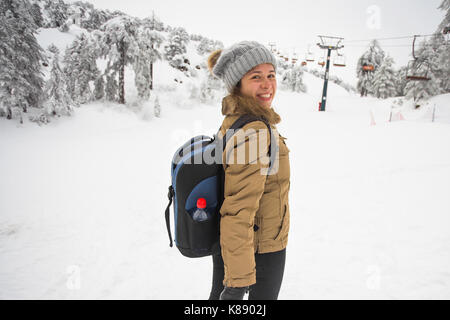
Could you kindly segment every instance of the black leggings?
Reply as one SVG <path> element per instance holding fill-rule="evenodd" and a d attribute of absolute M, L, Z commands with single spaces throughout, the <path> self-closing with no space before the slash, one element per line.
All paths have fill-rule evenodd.
<path fill-rule="evenodd" d="M 277 252 L 260 254 L 256 253 L 255 255 L 256 271 L 256 283 L 250 287 L 248 300 L 277 300 L 283 277 L 285 265 L 286 249 Z M 218 300 L 223 289 L 224 269 L 224 264 L 221 254 L 213 255 L 213 270 L 212 287 L 209 299 L 212 300 Z"/>

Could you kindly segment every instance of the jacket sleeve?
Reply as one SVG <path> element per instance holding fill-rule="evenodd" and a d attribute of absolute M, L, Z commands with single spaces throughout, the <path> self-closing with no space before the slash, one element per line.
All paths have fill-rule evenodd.
<path fill-rule="evenodd" d="M 225 273 L 224 285 L 230 287 L 244 287 L 256 283 L 256 273 L 254 255 L 254 221 L 255 215 L 259 208 L 259 203 L 264 191 L 269 161 L 268 152 L 270 140 L 270 135 L 266 125 L 260 121 L 256 121 L 244 126 L 243 130 L 237 131 L 235 135 L 237 139 L 230 140 L 227 144 L 224 155 L 225 182 L 224 189 L 224 201 L 221 208 L 220 240 Z"/>

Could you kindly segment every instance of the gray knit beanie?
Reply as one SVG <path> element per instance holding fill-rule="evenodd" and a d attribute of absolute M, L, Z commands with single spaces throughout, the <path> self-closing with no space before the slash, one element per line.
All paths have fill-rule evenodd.
<path fill-rule="evenodd" d="M 208 61 L 212 73 L 217 77 L 223 80 L 229 92 L 233 92 L 233 89 L 246 73 L 259 64 L 269 63 L 273 65 L 276 72 L 276 60 L 271 51 L 261 44 L 254 41 L 241 41 L 222 51 L 216 51 L 211 55 L 209 60 L 213 60 L 213 62 Z M 220 55 L 218 59 L 216 55 Z"/>

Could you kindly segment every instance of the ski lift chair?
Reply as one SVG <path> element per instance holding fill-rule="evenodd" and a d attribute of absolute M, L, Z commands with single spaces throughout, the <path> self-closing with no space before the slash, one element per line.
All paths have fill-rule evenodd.
<path fill-rule="evenodd" d="M 406 78 L 407 80 L 416 81 L 428 81 L 432 79 L 428 76 L 429 67 L 428 63 L 425 62 L 427 61 L 420 61 L 416 59 L 408 62 L 407 69 Z"/>
<path fill-rule="evenodd" d="M 319 62 L 318 60 L 318 65 L 322 66 L 323 68 L 325 65 L 325 59 L 324 58 L 320 58 Z"/>
<path fill-rule="evenodd" d="M 339 67 L 345 67 L 346 65 L 346 60 L 344 55 L 342 54 L 337 53 L 337 56 L 334 61 L 333 65 Z"/>
<path fill-rule="evenodd" d="M 364 71 L 373 71 L 374 69 L 374 65 L 372 64 L 364 64 L 362 68 Z"/>
<path fill-rule="evenodd" d="M 315 61 L 314 54 L 310 52 L 309 51 L 306 55 L 305 60 L 308 62 L 313 62 Z"/>
<path fill-rule="evenodd" d="M 408 62 L 407 69 L 406 78 L 407 80 L 418 81 L 427 81 L 432 79 L 428 77 L 428 72 L 430 68 L 429 64 L 425 59 L 418 57 L 415 53 L 415 42 L 417 37 L 420 37 L 417 35 L 415 35 L 413 40 L 412 47 L 412 55 L 414 59 Z"/>

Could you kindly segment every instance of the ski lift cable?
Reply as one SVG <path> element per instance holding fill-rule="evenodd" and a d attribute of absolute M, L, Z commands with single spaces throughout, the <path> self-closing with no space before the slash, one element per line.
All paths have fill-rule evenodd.
<path fill-rule="evenodd" d="M 404 36 L 398 37 L 380 38 L 365 39 L 355 40 L 345 40 L 346 43 L 359 42 L 369 42 L 375 40 L 390 40 L 407 39 L 417 37 L 423 37 L 432 36 L 436 34 L 434 33 L 435 34 L 421 35 Z"/>
<path fill-rule="evenodd" d="M 383 49 L 385 47 L 411 47 L 411 44 L 400 44 L 396 45 L 383 45 Z M 346 45 L 347 48 L 350 47 L 356 48 L 361 47 L 368 47 L 365 45 Z M 420 44 L 421 47 L 426 46 L 426 47 L 430 46 L 434 46 L 436 44 Z M 450 45 L 450 43 L 442 42 L 441 43 L 437 43 L 444 46 L 446 46 Z"/>

